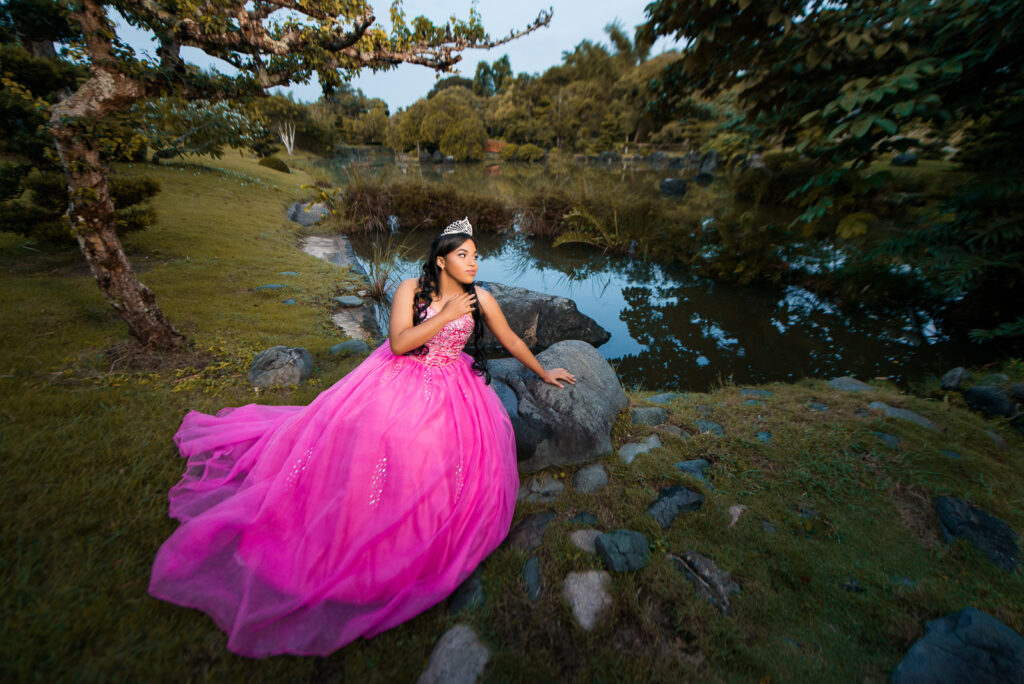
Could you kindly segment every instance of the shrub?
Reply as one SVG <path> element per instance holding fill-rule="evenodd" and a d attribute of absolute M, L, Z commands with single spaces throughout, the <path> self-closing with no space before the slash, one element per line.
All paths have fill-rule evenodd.
<path fill-rule="evenodd" d="M 516 143 L 507 143 L 500 151 L 501 158 L 506 161 L 512 161 L 516 159 L 517 154 L 519 147 Z"/>
<path fill-rule="evenodd" d="M 261 159 L 257 164 L 285 173 L 290 173 L 290 170 L 287 164 L 282 160 L 274 156 L 269 156 Z"/>
<path fill-rule="evenodd" d="M 521 145 L 518 149 L 517 157 L 520 161 L 533 162 L 539 161 L 543 159 L 545 155 L 545 151 L 538 146 L 531 143 Z"/>

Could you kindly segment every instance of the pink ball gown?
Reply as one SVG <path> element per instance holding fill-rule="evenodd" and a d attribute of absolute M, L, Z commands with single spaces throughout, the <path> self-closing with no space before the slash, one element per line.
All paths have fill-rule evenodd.
<path fill-rule="evenodd" d="M 308 406 L 266 406 L 255 404 L 221 410 L 216 416 L 190 411 L 174 438 L 188 465 L 181 481 L 170 490 L 170 515 L 183 523 L 160 548 L 153 567 L 149 591 L 154 597 L 207 612 L 228 635 L 228 650 L 255 658 L 274 654 L 327 655 L 360 636 L 371 637 L 409 619 L 447 597 L 507 535 L 513 515 L 518 482 L 514 437 L 509 419 L 496 393 L 471 371 L 472 358 L 462 350 L 474 327 L 469 314 L 445 325 L 428 343 L 425 357 L 395 356 L 386 343 Z"/>

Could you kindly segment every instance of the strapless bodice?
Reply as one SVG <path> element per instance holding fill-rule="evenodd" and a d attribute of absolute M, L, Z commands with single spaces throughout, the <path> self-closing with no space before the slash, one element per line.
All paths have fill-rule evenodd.
<path fill-rule="evenodd" d="M 438 333 L 425 343 L 428 350 L 427 355 L 410 357 L 423 364 L 431 366 L 441 366 L 449 364 L 458 359 L 466 343 L 474 331 L 474 322 L 472 314 L 466 314 L 444 325 Z M 425 321 L 439 313 L 433 307 L 429 306 L 426 313 Z"/>

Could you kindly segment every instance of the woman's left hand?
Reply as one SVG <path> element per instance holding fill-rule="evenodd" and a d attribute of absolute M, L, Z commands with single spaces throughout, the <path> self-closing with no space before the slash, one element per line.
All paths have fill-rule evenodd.
<path fill-rule="evenodd" d="M 542 380 L 546 383 L 562 388 L 563 386 L 560 381 L 567 382 L 571 384 L 575 384 L 575 376 L 562 368 L 553 368 L 555 369 L 545 370 Z"/>

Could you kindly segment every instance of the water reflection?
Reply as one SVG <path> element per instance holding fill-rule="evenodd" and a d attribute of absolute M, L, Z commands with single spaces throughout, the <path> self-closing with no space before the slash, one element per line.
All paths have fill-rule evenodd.
<path fill-rule="evenodd" d="M 626 257 L 610 257 L 588 247 L 565 245 L 554 250 L 548 240 L 517 234 L 503 236 L 481 235 L 477 241 L 481 254 L 479 278 L 568 297 L 612 335 L 599 351 L 612 362 L 625 386 L 658 389 L 703 390 L 727 378 L 742 384 L 850 374 L 863 379 L 886 375 L 896 380 L 939 372 L 965 361 L 974 348 L 942 338 L 934 324 L 916 312 L 883 319 L 865 313 L 845 311 L 802 288 L 769 289 L 713 282 L 682 269 Z M 398 265 L 403 277 L 413 277 L 433 235 L 432 231 L 401 232 L 410 258 Z M 370 243 L 366 237 L 352 240 L 359 256 L 370 254 Z"/>

